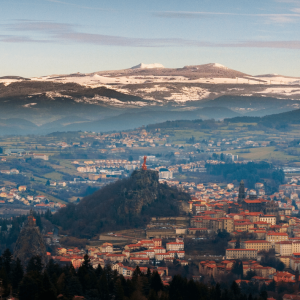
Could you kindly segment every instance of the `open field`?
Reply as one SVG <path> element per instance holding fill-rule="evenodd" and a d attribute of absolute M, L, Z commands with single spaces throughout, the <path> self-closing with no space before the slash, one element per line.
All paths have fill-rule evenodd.
<path fill-rule="evenodd" d="M 66 202 L 53 196 L 41 191 L 37 191 L 39 190 L 35 191 L 41 195 L 45 196 L 47 198 L 51 201 L 61 203 L 66 204 Z"/>
<path fill-rule="evenodd" d="M 52 173 L 48 173 L 44 175 L 44 177 L 54 181 L 61 180 L 62 178 L 62 174 L 60 173 L 54 172 L 50 172 Z"/>
<path fill-rule="evenodd" d="M 241 153 L 241 150 L 237 150 L 227 151 L 225 152 L 228 153 L 236 154 L 245 159 L 252 160 L 279 160 L 283 162 L 286 161 L 291 161 L 300 159 L 296 156 L 292 156 L 287 154 L 282 151 L 274 151 L 277 149 L 274 147 L 262 147 L 258 148 L 248 148 L 247 150 L 251 151 L 249 152 L 251 153 Z"/>

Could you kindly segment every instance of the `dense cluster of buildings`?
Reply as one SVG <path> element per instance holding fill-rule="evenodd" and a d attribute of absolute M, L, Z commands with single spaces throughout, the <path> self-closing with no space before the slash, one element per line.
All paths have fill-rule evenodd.
<path fill-rule="evenodd" d="M 167 278 L 168 272 L 168 267 L 157 266 L 157 264 L 163 261 L 166 262 L 173 262 L 175 258 L 179 264 L 184 266 L 189 263 L 184 259 L 185 255 L 183 239 L 178 238 L 172 242 L 167 242 L 163 247 L 162 239 L 156 238 L 152 239 L 142 240 L 137 241 L 135 244 L 127 244 L 122 248 L 116 247 L 111 243 L 105 243 L 98 247 L 92 247 L 88 249 L 88 254 L 92 265 L 95 269 L 99 265 L 102 267 L 109 264 L 113 270 L 117 270 L 118 273 L 128 278 L 131 277 L 137 265 L 140 266 L 141 271 L 146 273 L 149 266 L 150 272 L 157 271 L 165 281 L 171 278 Z M 74 249 L 58 248 L 57 255 L 52 258 L 61 264 L 70 263 L 77 269 L 82 264 L 86 251 L 75 248 Z"/>
<path fill-rule="evenodd" d="M 33 206 L 39 208 L 60 209 L 58 208 L 64 207 L 67 205 L 57 202 L 53 202 L 49 200 L 46 196 L 42 195 L 33 195 L 32 192 L 27 190 L 27 186 L 23 185 L 21 185 L 17 188 L 8 186 L 0 188 L 0 205 L 7 204 L 12 204 L 16 202 L 21 203 L 22 203 L 27 206 Z"/>
<path fill-rule="evenodd" d="M 98 141 L 107 149 L 115 149 L 122 148 L 123 150 L 127 148 L 154 147 L 162 146 L 166 147 L 181 148 L 185 146 L 182 144 L 170 142 L 170 136 L 161 132 L 160 128 L 153 130 L 139 129 L 131 131 L 125 132 L 106 134 L 91 134 L 87 133 L 80 138 L 92 138 Z M 271 143 L 267 141 L 253 141 L 243 138 L 223 138 L 216 140 L 204 140 L 200 142 L 195 142 L 190 144 L 193 148 L 205 151 L 206 152 L 220 152 L 226 150 L 230 150 L 253 147 L 267 147 Z M 237 156 L 228 152 L 228 159 L 235 161 L 239 158 Z M 56 146 L 67 147 L 72 147 L 73 145 L 63 144 L 61 143 Z M 83 143 L 76 143 L 82 147 Z"/>

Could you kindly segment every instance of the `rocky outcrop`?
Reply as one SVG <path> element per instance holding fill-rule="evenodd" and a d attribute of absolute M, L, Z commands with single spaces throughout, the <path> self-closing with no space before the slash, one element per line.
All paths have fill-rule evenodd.
<path fill-rule="evenodd" d="M 133 172 L 130 178 L 123 179 L 104 187 L 93 194 L 83 199 L 78 205 L 70 204 L 65 208 L 63 208 L 53 216 L 53 221 L 56 225 L 60 226 L 70 234 L 76 236 L 89 238 L 101 232 L 132 228 L 143 227 L 150 221 L 151 217 L 162 217 L 177 216 L 185 213 L 181 208 L 182 202 L 187 202 L 190 198 L 189 194 L 159 183 L 159 176 L 158 172 L 151 170 L 145 170 L 141 169 Z"/>
<path fill-rule="evenodd" d="M 133 172 L 131 178 L 132 182 L 132 186 L 128 188 L 125 187 L 123 190 L 125 200 L 120 206 L 118 210 L 120 212 L 125 212 L 125 214 L 132 213 L 137 215 L 141 213 L 143 206 L 147 206 L 157 199 L 159 191 L 158 188 L 159 185 L 158 180 L 159 176 L 157 171 L 147 170 L 146 171 L 141 169 Z"/>
<path fill-rule="evenodd" d="M 15 259 L 18 258 L 21 260 L 23 266 L 26 267 L 30 259 L 34 256 L 40 256 L 43 264 L 45 265 L 47 261 L 46 248 L 41 234 L 38 227 L 36 226 L 34 217 L 31 214 L 28 218 L 28 222 L 24 225 L 20 233 L 16 243 L 13 255 Z"/>

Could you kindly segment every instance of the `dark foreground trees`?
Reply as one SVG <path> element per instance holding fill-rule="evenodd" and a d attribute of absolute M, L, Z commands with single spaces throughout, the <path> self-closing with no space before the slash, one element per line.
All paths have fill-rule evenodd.
<path fill-rule="evenodd" d="M 8 297 L 11 293 L 20 300 L 55 300 L 57 299 L 68 300 L 74 299 L 74 296 L 80 296 L 84 299 L 89 300 L 108 300 L 112 299 L 119 300 L 243 300 L 264 300 L 268 297 L 268 292 L 274 292 L 277 288 L 275 282 L 264 288 L 255 287 L 254 285 L 250 286 L 243 282 L 243 285 L 238 285 L 235 281 L 228 283 L 229 282 L 215 283 L 213 279 L 209 285 L 202 282 L 196 282 L 177 275 L 168 283 L 162 281 L 161 276 L 156 272 L 151 272 L 149 268 L 146 273 L 142 273 L 139 267 L 136 267 L 130 279 L 125 277 L 112 270 L 110 266 L 93 268 L 87 255 L 84 257 L 84 261 L 79 269 L 75 270 L 72 265 L 61 266 L 50 260 L 46 266 L 43 266 L 39 257 L 32 257 L 26 268 L 26 272 L 24 272 L 19 260 L 12 260 L 10 252 L 6 251 L 0 258 L 0 281 L 2 281 L 0 292 L 2 297 Z M 285 286 L 281 285 L 280 291 L 288 291 Z"/>

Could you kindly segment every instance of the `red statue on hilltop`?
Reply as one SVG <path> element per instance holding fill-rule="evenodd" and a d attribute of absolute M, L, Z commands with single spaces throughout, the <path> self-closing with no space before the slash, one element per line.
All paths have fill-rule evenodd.
<path fill-rule="evenodd" d="M 147 170 L 146 162 L 147 156 L 144 156 L 144 162 L 142 166 L 143 171 L 144 170 Z"/>

